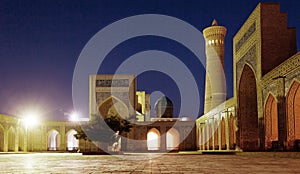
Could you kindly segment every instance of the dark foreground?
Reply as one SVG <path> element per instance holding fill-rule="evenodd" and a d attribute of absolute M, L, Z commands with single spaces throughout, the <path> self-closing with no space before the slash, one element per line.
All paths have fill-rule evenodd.
<path fill-rule="evenodd" d="M 211 155 L 183 154 L 169 154 L 165 155 L 149 154 L 132 154 L 116 156 L 102 155 L 83 155 L 76 153 L 41 153 L 19 154 L 4 154 L 0 155 L 0 173 L 65 173 L 78 174 L 87 173 L 91 174 L 104 173 L 120 173 L 124 174 L 151 173 L 208 173 L 223 173 L 221 174 L 231 173 L 300 173 L 300 153 L 271 153 L 241 153 L 234 155 L 221 155 L 215 154 Z"/>

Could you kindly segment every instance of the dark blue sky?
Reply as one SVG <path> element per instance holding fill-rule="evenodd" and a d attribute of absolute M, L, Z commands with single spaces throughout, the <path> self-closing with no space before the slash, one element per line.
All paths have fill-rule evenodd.
<path fill-rule="evenodd" d="M 0 113 L 19 115 L 27 109 L 36 108 L 43 113 L 54 113 L 53 117 L 64 117 L 55 111 L 71 112 L 73 108 L 72 103 L 72 78 L 75 64 L 82 49 L 92 36 L 104 27 L 116 21 L 130 16 L 142 14 L 162 14 L 176 17 L 189 23 L 201 31 L 210 24 L 214 18 L 222 25 L 227 27 L 227 34 L 225 44 L 225 61 L 228 92 L 228 96 L 232 97 L 232 38 L 258 3 L 258 0 L 248 0 L 244 1 L 238 0 L 212 0 L 204 2 L 199 0 L 190 1 L 164 0 L 154 0 L 126 1 L 122 0 L 76 1 L 46 1 L 0 0 L 0 77 L 1 81 L 0 94 Z M 203 93 L 204 83 L 203 68 L 192 53 L 188 49 L 176 42 L 163 38 L 148 36 L 131 39 L 117 46 L 108 56 L 100 69 L 100 73 L 113 73 L 116 67 L 124 60 L 131 55 L 141 51 L 154 49 L 166 51 L 181 59 L 191 70 L 198 80 L 199 91 Z M 138 76 L 138 89 L 150 92 L 158 90 L 165 91 L 175 102 L 175 106 L 179 103 L 177 87 L 170 88 L 174 83 L 170 78 L 157 72 L 149 72 Z M 300 45 L 300 13 L 298 9 L 300 5 L 300 0 L 286 0 L 281 2 L 281 11 L 288 13 L 288 26 L 297 27 L 297 44 Z M 151 79 L 148 77 L 156 77 Z"/>

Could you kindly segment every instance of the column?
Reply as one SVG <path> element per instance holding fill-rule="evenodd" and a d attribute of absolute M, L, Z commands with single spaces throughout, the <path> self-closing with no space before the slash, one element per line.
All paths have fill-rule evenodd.
<path fill-rule="evenodd" d="M 279 76 L 273 79 L 276 80 L 277 86 L 277 98 L 278 120 L 278 142 L 279 142 L 278 146 L 279 150 L 284 150 L 286 145 L 287 140 L 286 123 L 286 108 L 285 89 L 285 76 Z"/>
<path fill-rule="evenodd" d="M 201 137 L 202 135 L 201 140 L 202 146 L 202 150 L 205 150 L 206 148 L 205 136 L 206 137 L 205 123 L 202 123 L 202 127 L 201 131 L 202 129 Z"/>
<path fill-rule="evenodd" d="M 219 150 L 222 150 L 222 144 L 221 137 L 222 136 L 221 132 L 222 134 L 221 130 L 222 116 L 218 117 L 220 118 L 218 124 L 218 138 Z"/>
<path fill-rule="evenodd" d="M 3 152 L 8 152 L 8 126 L 6 125 L 2 126 L 4 127 L 4 139 L 3 137 L 4 141 L 3 146 L 4 144 L 3 148 Z"/>
<path fill-rule="evenodd" d="M 65 127 L 66 126 L 62 125 L 60 127 L 60 132 L 59 132 L 61 136 L 60 141 L 61 141 L 60 144 L 59 150 L 63 150 L 62 151 L 66 150 L 66 138 Z"/>
<path fill-rule="evenodd" d="M 24 152 L 27 152 L 28 150 L 28 141 L 27 143 L 28 139 L 28 129 L 26 125 L 25 127 L 25 131 L 23 139 L 24 139 Z"/>
<path fill-rule="evenodd" d="M 215 134 L 214 132 L 215 132 L 214 126 L 215 128 L 214 124 L 215 124 L 213 117 L 211 120 L 212 121 L 211 126 L 211 130 L 212 136 L 211 134 L 212 138 L 212 150 L 215 150 L 215 144 L 214 140 L 215 136 L 214 138 Z"/>
<path fill-rule="evenodd" d="M 199 124 L 196 122 L 196 141 L 197 145 L 196 143 L 197 147 L 197 150 L 200 150 L 201 149 L 200 144 L 200 137 L 199 139 L 200 133 L 200 129 L 201 129 Z"/>
<path fill-rule="evenodd" d="M 16 129 L 15 135 L 15 139 L 14 142 L 15 140 L 14 148 L 14 152 L 18 152 L 19 150 L 19 127 L 16 127 L 15 131 Z"/>
<path fill-rule="evenodd" d="M 160 135 L 161 133 L 160 138 L 160 151 L 166 151 L 166 135 L 167 131 L 166 133 L 166 127 L 164 126 L 160 126 L 161 130 L 160 128 Z"/>
<path fill-rule="evenodd" d="M 205 142 L 206 140 L 206 146 L 207 150 L 210 150 L 209 145 L 210 147 L 209 140 L 209 125 L 208 121 L 206 121 L 205 130 L 206 128 L 205 134 L 206 132 L 206 137 Z"/>
<path fill-rule="evenodd" d="M 229 127 L 228 118 L 229 120 L 228 115 L 228 111 L 226 112 L 225 123 L 225 135 L 226 139 L 225 137 L 226 143 L 226 150 L 230 150 L 230 145 L 229 138 L 230 140 L 229 135 Z"/>

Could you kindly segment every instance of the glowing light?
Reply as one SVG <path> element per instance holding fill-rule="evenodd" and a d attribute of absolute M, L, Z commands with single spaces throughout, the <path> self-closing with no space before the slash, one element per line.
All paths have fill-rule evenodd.
<path fill-rule="evenodd" d="M 39 114 L 37 112 L 32 111 L 28 112 L 25 114 L 24 113 L 23 120 L 26 126 L 31 126 L 29 127 L 34 126 L 38 124 L 39 124 Z"/>
<path fill-rule="evenodd" d="M 79 121 L 79 114 L 76 112 L 72 112 L 70 115 L 70 116 L 69 120 L 72 121 Z"/>

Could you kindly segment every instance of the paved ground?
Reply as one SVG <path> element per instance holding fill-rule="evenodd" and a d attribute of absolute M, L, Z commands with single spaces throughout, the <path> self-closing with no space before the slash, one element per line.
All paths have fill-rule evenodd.
<path fill-rule="evenodd" d="M 153 173 L 209 173 L 220 173 L 224 174 L 231 173 L 279 173 L 283 174 L 290 173 L 300 173 L 300 154 L 296 153 L 291 155 L 284 153 L 243 153 L 235 155 L 190 155 L 170 154 L 156 157 L 155 154 L 137 154 L 123 155 L 118 157 L 105 155 L 99 156 L 88 156 L 79 154 L 57 153 L 36 153 L 34 154 L 0 154 L 0 173 L 44 173 L 62 173 L 79 174 L 86 173 L 90 174 L 107 173 L 120 173 L 124 174 Z"/>

